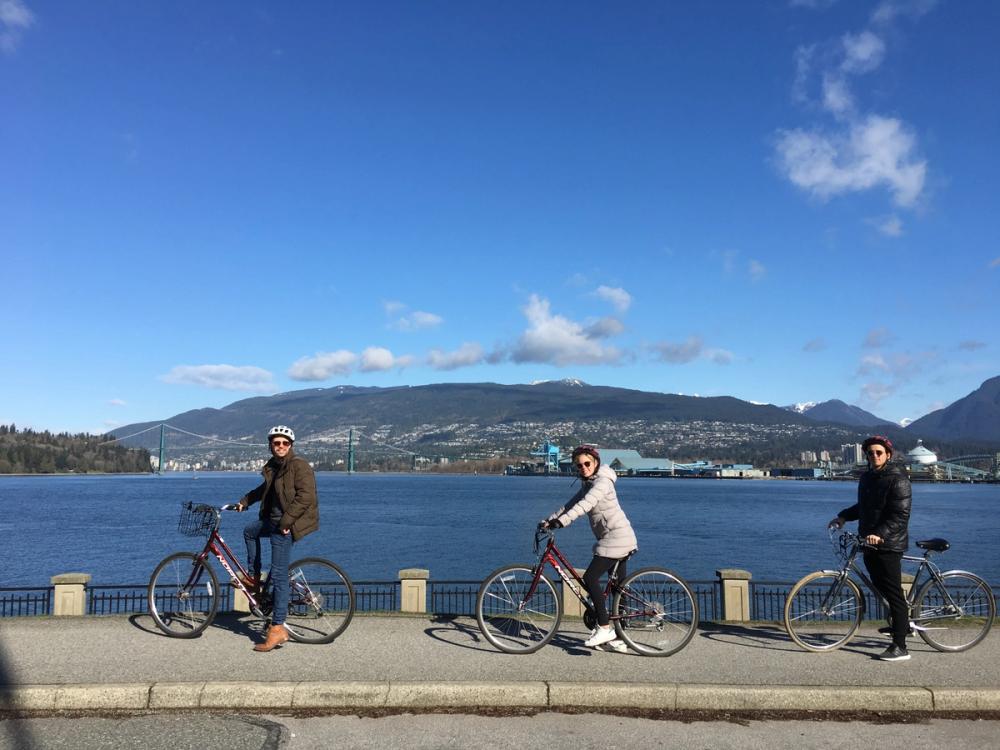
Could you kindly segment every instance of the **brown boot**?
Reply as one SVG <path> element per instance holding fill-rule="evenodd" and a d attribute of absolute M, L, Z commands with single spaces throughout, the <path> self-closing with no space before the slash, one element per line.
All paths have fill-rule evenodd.
<path fill-rule="evenodd" d="M 259 652 L 267 652 L 285 643 L 289 640 L 289 635 L 287 630 L 282 624 L 273 625 L 268 628 L 267 635 L 265 642 L 255 645 L 253 650 Z"/>

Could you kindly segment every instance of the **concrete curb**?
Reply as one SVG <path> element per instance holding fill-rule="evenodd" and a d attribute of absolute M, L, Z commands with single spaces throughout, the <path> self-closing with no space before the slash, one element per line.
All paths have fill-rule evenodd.
<path fill-rule="evenodd" d="M 676 711 L 785 711 L 916 712 L 923 713 L 1000 711 L 1000 688 L 783 686 L 523 681 L 519 682 L 420 682 L 416 681 L 332 682 L 176 682 L 105 684 L 32 685 L 0 687 L 0 713 L 72 711 L 94 712 L 127 710 L 262 709 L 424 709 L 437 708 L 634 709 Z"/>

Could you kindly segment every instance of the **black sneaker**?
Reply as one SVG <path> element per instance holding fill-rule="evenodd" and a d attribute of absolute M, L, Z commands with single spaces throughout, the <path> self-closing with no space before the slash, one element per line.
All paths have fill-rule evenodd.
<path fill-rule="evenodd" d="M 878 659 L 884 661 L 900 661 L 909 660 L 910 656 L 907 650 L 903 647 L 893 644 L 877 657 Z"/>

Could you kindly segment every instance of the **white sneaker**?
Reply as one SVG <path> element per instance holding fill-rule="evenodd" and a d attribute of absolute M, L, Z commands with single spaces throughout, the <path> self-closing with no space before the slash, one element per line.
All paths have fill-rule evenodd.
<path fill-rule="evenodd" d="M 628 648 L 623 640 L 617 638 L 604 644 L 598 648 L 602 650 L 620 653 L 627 653 Z"/>
<path fill-rule="evenodd" d="M 611 627 L 602 627 L 598 626 L 594 630 L 589 638 L 585 641 L 584 645 L 588 647 L 596 647 L 616 639 L 616 635 L 615 630 Z"/>

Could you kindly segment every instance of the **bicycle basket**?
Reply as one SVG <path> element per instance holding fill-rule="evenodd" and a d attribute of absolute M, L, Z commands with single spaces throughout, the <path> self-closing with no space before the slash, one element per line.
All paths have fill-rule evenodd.
<path fill-rule="evenodd" d="M 831 540 L 835 557 L 841 565 L 845 565 L 854 548 L 856 537 L 853 533 L 843 531 L 832 536 Z"/>
<path fill-rule="evenodd" d="M 178 524 L 178 531 L 182 534 L 188 536 L 200 536 L 205 535 L 213 528 L 214 514 L 212 507 L 205 505 L 196 505 L 190 502 L 182 503 L 180 518 Z"/>

